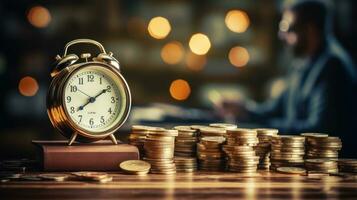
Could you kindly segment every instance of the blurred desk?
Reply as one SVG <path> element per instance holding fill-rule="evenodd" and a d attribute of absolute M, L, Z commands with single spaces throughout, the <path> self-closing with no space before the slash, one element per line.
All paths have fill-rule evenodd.
<path fill-rule="evenodd" d="M 328 176 L 320 178 L 310 178 L 306 176 L 296 175 L 290 175 L 267 172 L 260 172 L 253 176 L 231 173 L 207 173 L 200 172 L 192 174 L 187 174 L 181 173 L 174 175 L 158 175 L 150 174 L 146 176 L 126 175 L 115 173 L 113 182 L 101 184 L 96 183 L 72 181 L 62 182 L 40 181 L 23 181 L 0 183 L 0 193 L 1 199 L 120 199 L 156 199 L 160 198 L 171 199 L 236 199 L 240 198 L 245 199 L 331 199 L 357 199 L 357 179 L 354 177 L 345 178 L 334 176 Z"/>

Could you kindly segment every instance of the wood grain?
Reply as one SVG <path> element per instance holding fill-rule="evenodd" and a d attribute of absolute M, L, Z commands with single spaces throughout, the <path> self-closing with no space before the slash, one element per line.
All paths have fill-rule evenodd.
<path fill-rule="evenodd" d="M 114 180 L 113 182 L 101 184 L 90 182 L 69 181 L 63 182 L 39 181 L 13 181 L 0 184 L 0 195 L 1 199 L 158 199 L 162 198 L 167 199 L 257 199 L 349 199 L 357 199 L 357 180 L 355 177 L 345 178 L 334 176 L 328 176 L 320 178 L 310 178 L 306 176 L 296 175 L 290 175 L 268 172 L 260 172 L 254 175 L 248 175 L 233 173 L 210 173 L 199 172 L 191 174 L 179 173 L 175 175 L 158 175 L 150 174 L 145 176 L 127 175 L 116 173 L 112 173 Z"/>

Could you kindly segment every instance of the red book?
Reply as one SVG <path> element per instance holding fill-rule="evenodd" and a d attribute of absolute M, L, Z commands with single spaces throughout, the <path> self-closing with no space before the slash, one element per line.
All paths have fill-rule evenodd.
<path fill-rule="evenodd" d="M 109 141 L 100 141 L 93 143 L 74 143 L 70 146 L 67 145 L 69 141 L 31 141 L 40 148 L 40 153 L 43 169 L 45 171 L 119 171 L 119 165 L 122 161 L 129 160 L 135 160 L 139 159 L 139 152 L 136 146 L 120 143 L 116 145 Z"/>

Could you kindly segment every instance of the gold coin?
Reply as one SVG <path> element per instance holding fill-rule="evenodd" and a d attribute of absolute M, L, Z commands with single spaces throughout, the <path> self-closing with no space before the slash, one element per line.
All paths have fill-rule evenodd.
<path fill-rule="evenodd" d="M 107 178 L 109 175 L 107 173 L 101 172 L 92 172 L 84 171 L 82 172 L 76 172 L 70 173 L 73 175 L 77 177 L 82 179 L 93 180 L 98 180 Z"/>
<path fill-rule="evenodd" d="M 232 129 L 238 128 L 236 127 L 238 126 L 234 124 L 224 123 L 211 123 L 213 124 L 209 124 L 209 126 L 219 128 L 223 128 L 227 130 Z"/>
<path fill-rule="evenodd" d="M 303 136 L 308 137 L 328 137 L 328 134 L 320 133 L 302 133 L 299 135 Z"/>
<path fill-rule="evenodd" d="M 278 172 L 292 174 L 302 174 L 306 173 L 306 170 L 302 168 L 296 167 L 278 167 L 277 170 Z"/>
<path fill-rule="evenodd" d="M 136 172 L 149 171 L 150 167 L 151 167 L 150 163 L 140 160 L 128 160 L 120 163 L 120 168 L 125 171 Z"/>
<path fill-rule="evenodd" d="M 63 181 L 64 181 L 70 176 L 66 174 L 55 174 L 49 173 L 47 174 L 43 174 L 37 175 L 41 178 L 47 180 L 51 180 L 60 182 Z"/>

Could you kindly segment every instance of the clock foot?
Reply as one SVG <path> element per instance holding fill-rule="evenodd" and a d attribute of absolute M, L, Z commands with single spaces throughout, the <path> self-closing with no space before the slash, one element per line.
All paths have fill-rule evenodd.
<path fill-rule="evenodd" d="M 112 134 L 109 136 L 112 141 L 114 144 L 118 144 L 116 139 L 114 135 L 115 134 Z"/>
<path fill-rule="evenodd" d="M 74 142 L 77 136 L 77 133 L 73 133 L 68 143 L 69 146 Z"/>

